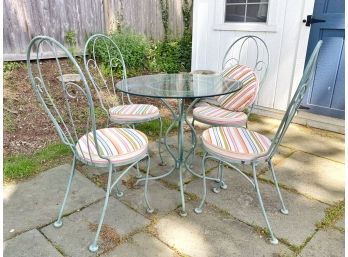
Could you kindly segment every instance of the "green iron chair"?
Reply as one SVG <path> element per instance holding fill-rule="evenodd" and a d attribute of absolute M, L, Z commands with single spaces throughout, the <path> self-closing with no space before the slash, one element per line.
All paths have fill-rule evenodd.
<path fill-rule="evenodd" d="M 202 137 L 203 147 L 205 151 L 202 161 L 203 191 L 203 195 L 201 203 L 194 211 L 198 214 L 202 212 L 202 208 L 204 204 L 207 192 L 206 187 L 205 163 L 208 158 L 216 160 L 230 167 L 240 173 L 243 177 L 248 180 L 256 191 L 261 210 L 270 234 L 270 242 L 277 245 L 278 241 L 274 235 L 264 207 L 263 202 L 258 183 L 256 168 L 258 164 L 266 162 L 272 174 L 273 179 L 282 207 L 280 210 L 282 214 L 288 214 L 288 210 L 285 206 L 278 184 L 272 163 L 272 159 L 275 153 L 303 98 L 307 89 L 310 85 L 314 75 L 319 53 L 323 41 L 319 41 L 310 58 L 298 87 L 291 101 L 276 133 L 272 140 L 258 133 L 245 128 L 231 127 L 213 127 L 208 129 L 203 132 Z M 252 179 L 232 164 L 251 164 L 253 177 Z M 221 173 L 224 165 L 220 165 L 218 172 Z"/>
<path fill-rule="evenodd" d="M 108 170 L 108 176 L 107 187 L 104 205 L 102 209 L 98 227 L 94 240 L 89 246 L 90 252 L 96 252 L 98 249 L 98 240 L 108 203 L 109 196 L 112 190 L 126 173 L 140 161 L 147 160 L 147 168 L 146 179 L 149 175 L 150 159 L 148 152 L 148 139 L 142 132 L 129 128 L 96 128 L 95 110 L 90 90 L 87 82 L 79 66 L 74 58 L 64 46 L 52 38 L 44 36 L 38 36 L 30 41 L 27 52 L 27 65 L 29 78 L 38 101 L 46 112 L 53 124 L 62 142 L 70 148 L 73 154 L 73 158 L 71 170 L 65 195 L 56 221 L 54 227 L 59 228 L 63 225 L 62 218 L 64 209 L 75 172 L 76 161 L 80 161 L 83 164 Z M 41 63 L 40 58 L 43 51 L 52 53 L 55 61 L 55 71 L 60 81 L 49 81 L 45 79 L 45 75 L 42 70 L 45 63 Z M 69 63 L 69 68 L 73 67 L 81 78 L 81 82 L 64 82 L 64 71 L 67 65 L 62 65 L 58 56 L 66 56 Z M 152 210 L 149 204 L 147 196 L 147 179 L 145 185 L 145 201 L 149 210 Z M 116 178 L 116 169 L 122 166 L 127 166 Z M 36 60 L 31 62 L 33 56 Z M 50 72 L 53 72 L 52 67 L 50 67 Z"/>
<path fill-rule="evenodd" d="M 247 35 L 239 38 L 232 43 L 227 49 L 223 58 L 221 76 L 230 78 L 241 81 L 243 86 L 242 89 L 234 93 L 214 98 L 204 99 L 200 105 L 193 109 L 193 115 L 192 126 L 194 126 L 194 121 L 198 121 L 208 125 L 215 126 L 247 127 L 247 122 L 254 106 L 259 92 L 264 83 L 268 73 L 268 68 L 270 61 L 268 48 L 264 40 L 256 36 L 251 35 Z M 207 179 L 217 182 L 217 186 L 213 190 L 217 192 L 221 189 L 227 189 L 227 185 L 224 181 L 223 176 L 223 172 L 219 172 L 217 177 L 207 177 Z M 187 157 L 192 155 L 191 164 L 195 156 L 196 136 L 193 132 L 192 139 L 192 148 Z M 203 177 L 191 169 L 193 166 L 188 164 L 188 157 L 185 165 L 189 171 L 199 177 Z M 219 166 L 223 165 L 220 162 Z"/>
<path fill-rule="evenodd" d="M 218 126 L 247 126 L 247 121 L 256 101 L 259 90 L 264 83 L 268 72 L 269 60 L 269 53 L 266 43 L 259 37 L 251 35 L 246 35 L 235 40 L 227 50 L 222 61 L 222 71 L 220 75 L 242 81 L 243 88 L 237 92 L 219 97 L 202 100 L 205 103 L 197 107 L 193 111 L 193 124 L 195 120 L 209 125 Z"/>
<path fill-rule="evenodd" d="M 155 120 L 159 120 L 160 127 L 158 147 L 158 150 L 162 165 L 164 164 L 161 152 L 162 129 L 163 125 L 159 110 L 156 106 L 149 104 L 134 104 L 128 94 L 121 92 L 121 103 L 118 103 L 118 97 L 116 87 L 116 79 L 118 76 L 125 81 L 127 81 L 127 71 L 125 62 L 122 54 L 116 43 L 108 36 L 101 34 L 95 34 L 88 39 L 85 45 L 84 52 L 84 65 L 87 74 L 99 99 L 102 110 L 104 111 L 108 118 L 108 126 L 116 125 L 134 128 L 134 125 Z M 137 166 L 137 178 L 141 178 L 141 174 Z"/>

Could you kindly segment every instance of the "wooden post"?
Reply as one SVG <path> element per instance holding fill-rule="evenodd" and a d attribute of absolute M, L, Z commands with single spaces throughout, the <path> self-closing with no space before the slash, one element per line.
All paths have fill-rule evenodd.
<path fill-rule="evenodd" d="M 109 0 L 102 0 L 104 16 L 104 30 L 106 34 L 109 33 L 110 29 L 110 14 L 109 16 L 110 9 Z"/>

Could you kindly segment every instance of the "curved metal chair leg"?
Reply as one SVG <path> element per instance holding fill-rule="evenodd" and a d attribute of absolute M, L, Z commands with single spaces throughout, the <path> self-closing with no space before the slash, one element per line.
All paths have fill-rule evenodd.
<path fill-rule="evenodd" d="M 275 245 L 278 244 L 278 240 L 274 235 L 265 210 L 262 198 L 259 187 L 257 178 L 256 171 L 255 163 L 252 163 L 253 175 L 255 186 L 260 206 L 269 231 L 271 239 L 270 237 L 270 243 Z"/>
<path fill-rule="evenodd" d="M 221 189 L 220 187 L 221 185 L 221 177 L 222 167 L 222 163 L 223 162 L 219 161 L 218 170 L 217 177 L 218 181 L 217 179 L 216 184 L 212 189 L 212 191 L 215 193 L 220 193 Z"/>
<path fill-rule="evenodd" d="M 203 209 L 202 208 L 204 204 L 206 197 L 207 190 L 206 189 L 206 185 L 205 168 L 205 162 L 207 154 L 208 153 L 205 153 L 202 159 L 202 165 L 203 187 L 203 192 L 202 199 L 198 207 L 194 209 L 195 213 L 199 214 L 202 213 Z"/>
<path fill-rule="evenodd" d="M 139 163 L 136 164 L 136 169 L 137 173 L 136 174 L 136 178 L 138 179 L 142 178 L 142 175 L 139 168 Z"/>
<path fill-rule="evenodd" d="M 159 135 L 158 150 L 161 161 L 160 165 L 163 166 L 165 165 L 162 155 L 161 150 L 161 145 L 163 134 L 163 123 L 161 117 L 159 118 L 160 124 L 160 133 Z"/>
<path fill-rule="evenodd" d="M 221 166 L 221 171 L 220 184 L 220 188 L 226 190 L 228 187 L 224 180 L 224 167 L 223 162 Z"/>
<path fill-rule="evenodd" d="M 282 205 L 282 209 L 281 207 L 280 212 L 286 215 L 288 214 L 288 210 L 285 205 L 280 190 L 276 176 L 274 170 L 273 164 L 271 160 L 268 161 L 269 169 L 271 170 L 272 174 L 273 180 L 275 184 L 278 195 Z"/>
<path fill-rule="evenodd" d="M 69 178 L 67 187 L 62 205 L 61 206 L 56 222 L 53 224 L 55 228 L 59 228 L 63 225 L 62 218 L 64 209 L 71 186 L 74 175 L 75 175 L 76 159 L 75 155 L 74 155 L 72 163 L 71 172 Z"/>
<path fill-rule="evenodd" d="M 115 186 L 116 194 L 117 197 L 122 197 L 124 195 L 123 190 L 122 192 L 119 188 L 118 182 Z M 117 171 L 115 167 L 113 170 L 113 177 L 112 175 L 114 182 L 116 179 L 116 173 Z"/>
<path fill-rule="evenodd" d="M 142 175 L 139 168 L 139 163 L 137 163 L 136 166 L 136 178 L 138 178 L 138 179 L 142 178 Z M 135 129 L 135 125 L 133 123 L 130 127 L 130 128 Z M 117 185 L 116 183 L 116 187 L 118 191 Z"/>
<path fill-rule="evenodd" d="M 104 218 L 108 203 L 111 188 L 112 172 L 112 165 L 110 162 L 109 167 L 109 174 L 108 179 L 107 190 L 104 204 L 101 215 L 95 238 L 92 244 L 89 245 L 89 251 L 91 252 L 95 252 L 97 251 L 99 247 L 97 243 L 101 229 L 103 222 Z"/>
<path fill-rule="evenodd" d="M 191 143 L 193 148 L 192 157 L 190 165 L 191 169 L 192 168 L 196 152 L 196 146 L 197 142 L 196 141 L 197 139 L 196 134 L 194 130 L 194 119 L 192 119 L 192 121 L 191 125 L 193 129 L 190 131 L 192 131 L 191 134 Z"/>
<path fill-rule="evenodd" d="M 145 183 L 144 192 L 145 202 L 147 206 L 147 212 L 149 213 L 153 213 L 154 209 L 151 206 L 148 199 L 147 192 L 148 184 L 149 178 L 148 180 L 150 168 L 150 156 L 148 156 L 147 165 L 147 169 Z"/>

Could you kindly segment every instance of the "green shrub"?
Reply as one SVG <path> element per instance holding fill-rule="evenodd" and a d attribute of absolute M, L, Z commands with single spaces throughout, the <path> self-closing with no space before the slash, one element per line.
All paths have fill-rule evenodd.
<path fill-rule="evenodd" d="M 126 63 L 127 73 L 130 77 L 140 73 L 149 68 L 149 56 L 151 45 L 149 41 L 145 37 L 133 33 L 124 29 L 119 31 L 114 32 L 109 35 L 113 41 L 117 44 L 123 56 L 125 63 Z M 109 58 L 108 53 L 107 46 L 102 41 L 98 41 L 95 51 L 96 53 L 96 57 L 104 64 L 103 69 L 103 73 L 108 73 Z M 115 48 L 110 48 L 110 56 L 118 56 L 117 52 Z M 120 67 L 117 71 L 119 76 L 121 73 L 121 62 L 115 64 Z M 90 47 L 89 54 L 91 54 L 91 49 Z"/>
<path fill-rule="evenodd" d="M 70 30 L 70 31 L 67 32 L 65 36 L 65 40 L 68 44 L 69 46 L 69 50 L 74 57 L 77 53 L 76 52 L 77 36 L 75 31 Z"/>
<path fill-rule="evenodd" d="M 171 73 L 175 73 L 179 72 L 183 70 L 181 65 L 180 58 L 180 46 L 178 41 L 164 41 L 156 44 L 155 49 L 155 62 L 157 70 L 163 72 Z"/>
<path fill-rule="evenodd" d="M 160 72 L 175 73 L 185 71 L 190 71 L 191 65 L 191 32 L 185 32 L 183 37 L 178 40 L 168 40 L 157 42 L 153 42 L 140 35 L 135 34 L 128 30 L 123 29 L 109 35 L 119 48 L 123 56 L 127 70 L 127 75 L 130 77 L 150 72 Z M 97 59 L 102 62 L 101 69 L 104 74 L 109 75 L 110 73 L 107 45 L 99 41 L 96 46 L 95 49 Z M 120 78 L 122 71 L 120 62 L 115 64 L 121 69 L 117 69 L 117 74 Z M 109 48 L 111 56 L 117 56 L 117 53 L 115 49 Z M 89 55 L 93 52 L 90 44 Z"/>
<path fill-rule="evenodd" d="M 3 68 L 3 72 L 5 73 L 7 72 L 11 72 L 11 71 L 19 69 L 21 67 L 21 63 L 19 62 L 4 62 Z"/>
<path fill-rule="evenodd" d="M 192 40 L 191 33 L 187 33 L 185 32 L 183 37 L 178 40 L 170 40 L 166 41 L 158 42 L 155 47 L 155 60 L 154 62 L 157 70 L 162 72 L 173 73 L 181 72 L 185 71 L 187 72 L 191 70 L 191 54 L 192 46 L 191 48 Z"/>
<path fill-rule="evenodd" d="M 186 71 L 190 71 L 191 69 L 191 62 L 192 44 L 192 36 L 191 32 L 184 32 L 184 34 L 180 41 L 179 40 L 180 50 L 180 56 L 181 64 L 183 67 L 185 72 Z"/>

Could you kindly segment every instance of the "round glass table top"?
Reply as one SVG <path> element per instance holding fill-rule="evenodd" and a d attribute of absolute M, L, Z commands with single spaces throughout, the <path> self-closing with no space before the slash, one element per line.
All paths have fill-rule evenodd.
<path fill-rule="evenodd" d="M 185 73 L 181 73 L 177 74 L 158 74 L 134 77 L 119 81 L 116 85 L 117 89 L 125 93 L 133 95 L 160 98 L 197 98 L 217 96 L 226 94 L 238 91 L 241 87 L 241 82 L 231 79 L 222 77 L 221 75 L 205 75 Z"/>

